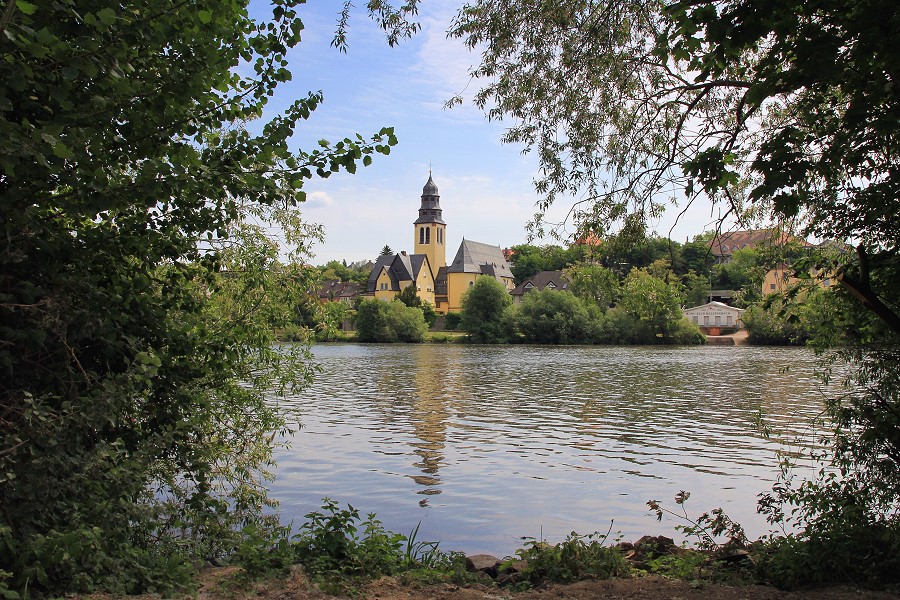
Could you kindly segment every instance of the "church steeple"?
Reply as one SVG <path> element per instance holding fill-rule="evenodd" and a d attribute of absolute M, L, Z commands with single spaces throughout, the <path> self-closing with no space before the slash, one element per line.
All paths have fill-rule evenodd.
<path fill-rule="evenodd" d="M 446 224 L 442 219 L 442 211 L 439 204 L 440 196 L 437 187 L 432 178 L 431 173 L 429 173 L 429 177 L 423 189 L 421 200 L 421 205 L 419 211 L 419 216 L 414 224 L 427 223 L 433 223 Z"/>
<path fill-rule="evenodd" d="M 435 276 L 440 268 L 446 266 L 446 224 L 442 218 L 442 210 L 439 203 L 440 195 L 429 170 L 429 177 L 423 189 L 418 217 L 414 222 L 414 254 L 426 254 Z"/>

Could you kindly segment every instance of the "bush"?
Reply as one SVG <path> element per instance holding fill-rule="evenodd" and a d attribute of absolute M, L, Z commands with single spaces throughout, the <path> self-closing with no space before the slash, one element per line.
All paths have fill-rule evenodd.
<path fill-rule="evenodd" d="M 550 582 L 557 583 L 567 583 L 588 578 L 608 579 L 626 574 L 630 568 L 621 551 L 605 545 L 607 536 L 596 533 L 584 536 L 572 532 L 563 542 L 553 545 L 532 540 L 517 555 L 526 564 L 521 574 L 524 581 L 533 586 Z"/>
<path fill-rule="evenodd" d="M 593 342 L 597 336 L 598 325 L 602 314 L 596 305 L 586 303 L 568 292 L 548 290 L 530 292 L 524 296 L 522 302 L 515 311 L 515 322 L 525 342 L 544 344 L 580 344 Z"/>
<path fill-rule="evenodd" d="M 461 321 L 462 315 L 459 313 L 449 313 L 445 315 L 445 328 L 448 330 L 456 330 L 459 326 Z"/>
<path fill-rule="evenodd" d="M 386 302 L 375 299 L 366 299 L 359 304 L 355 320 L 355 324 L 359 341 L 367 342 L 389 343 L 394 342 L 420 342 L 424 340 L 427 329 L 422 310 L 417 308 L 408 307 L 399 301 Z"/>

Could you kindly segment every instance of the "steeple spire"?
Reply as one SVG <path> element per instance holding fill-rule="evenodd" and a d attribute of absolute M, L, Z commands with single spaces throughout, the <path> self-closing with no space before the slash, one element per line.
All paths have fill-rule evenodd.
<path fill-rule="evenodd" d="M 429 169 L 429 177 L 423 189 L 418 219 L 414 222 L 415 224 L 432 223 L 445 224 L 442 218 L 442 211 L 439 203 L 440 197 L 437 187 L 432 178 L 431 171 Z"/>

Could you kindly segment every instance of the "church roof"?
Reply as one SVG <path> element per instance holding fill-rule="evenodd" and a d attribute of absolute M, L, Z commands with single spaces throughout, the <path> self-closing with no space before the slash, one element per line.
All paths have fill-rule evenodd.
<path fill-rule="evenodd" d="M 429 178 L 424 187 L 422 195 L 425 196 L 438 196 L 439 194 L 438 189 L 432 178 L 431 173 L 429 173 Z"/>
<path fill-rule="evenodd" d="M 377 285 L 377 281 L 383 270 L 387 269 L 391 284 L 391 290 L 400 291 L 400 282 L 415 281 L 424 264 L 428 264 L 426 254 L 418 254 L 408 255 L 405 251 L 399 254 L 380 256 L 371 271 L 367 283 L 367 292 L 375 292 Z"/>
<path fill-rule="evenodd" d="M 429 179 L 423 188 L 423 192 L 421 198 L 421 205 L 419 211 L 419 216 L 413 224 L 423 224 L 427 223 L 446 224 L 442 218 L 442 210 L 439 203 L 440 198 L 438 189 L 429 173 Z"/>
<path fill-rule="evenodd" d="M 509 265 L 504 257 L 501 247 L 463 239 L 456 256 L 448 268 L 448 273 L 467 273 L 488 274 L 497 277 L 504 277 L 513 278 Z"/>

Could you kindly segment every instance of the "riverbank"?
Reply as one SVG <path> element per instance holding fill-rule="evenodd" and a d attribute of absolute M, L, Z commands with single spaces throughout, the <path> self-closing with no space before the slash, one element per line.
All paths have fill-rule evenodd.
<path fill-rule="evenodd" d="M 845 586 L 818 588 L 789 592 L 762 585 L 735 586 L 716 583 L 678 581 L 654 575 L 637 577 L 582 581 L 566 585 L 554 584 L 538 589 L 517 592 L 481 584 L 456 585 L 447 583 L 428 585 L 406 585 L 396 578 L 385 577 L 354 589 L 354 597 L 384 600 L 530 600 L 553 598 L 572 600 L 634 600 L 730 600 L 738 598 L 745 600 L 896 600 L 900 595 Z M 199 600 L 332 600 L 337 596 L 326 593 L 306 577 L 301 568 L 295 567 L 288 576 L 255 583 L 237 590 L 232 582 L 240 570 L 235 567 L 206 569 L 202 574 L 202 586 L 195 597 Z M 93 600 L 106 600 L 103 596 L 95 595 Z M 151 596 L 137 597 L 150 600 Z"/>

